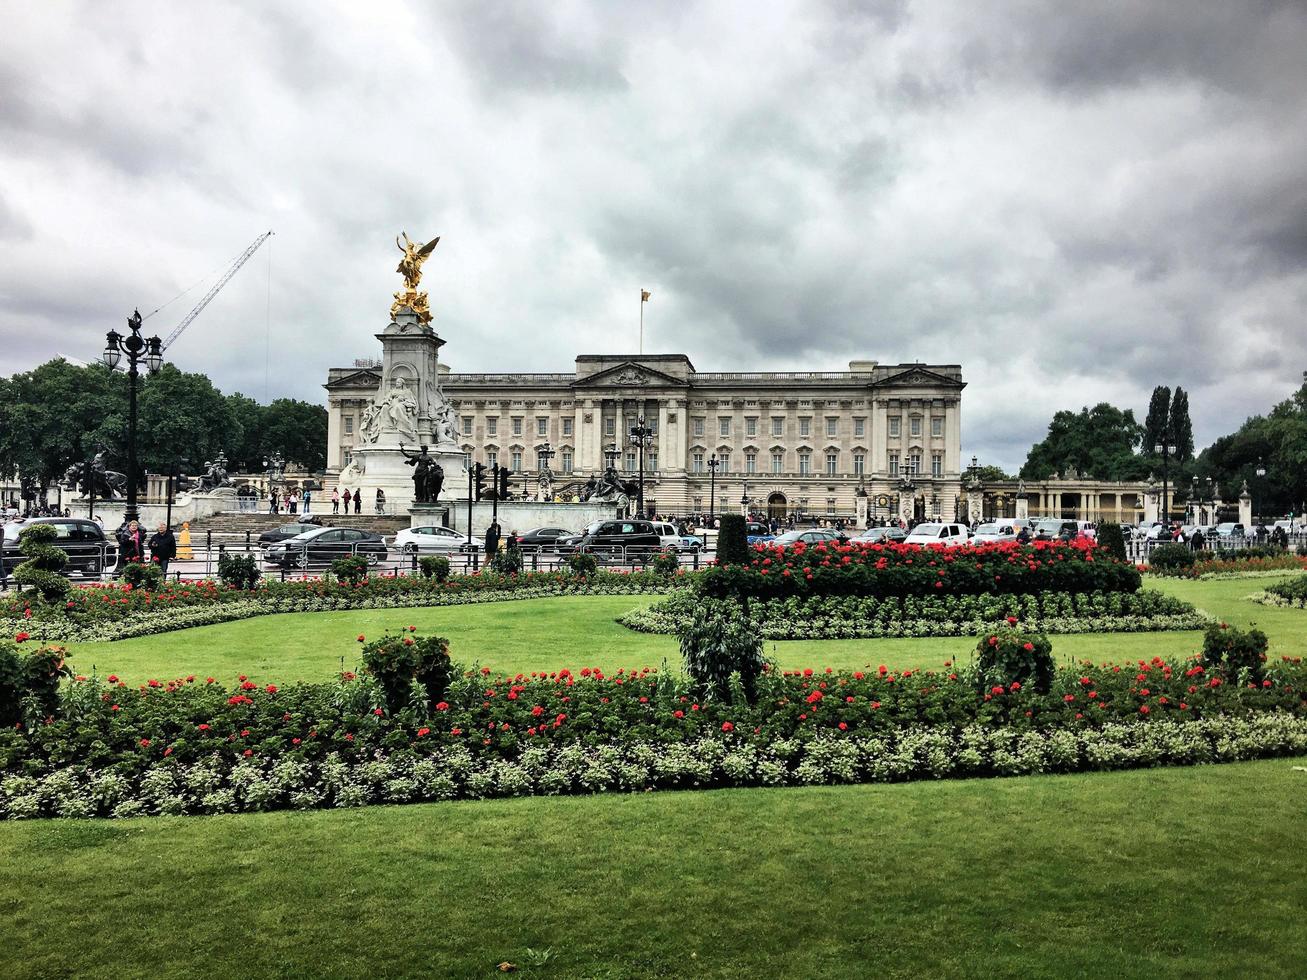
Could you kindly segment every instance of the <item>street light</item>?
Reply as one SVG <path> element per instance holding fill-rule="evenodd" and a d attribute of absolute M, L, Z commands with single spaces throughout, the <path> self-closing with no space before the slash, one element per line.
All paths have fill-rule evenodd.
<path fill-rule="evenodd" d="M 646 449 L 652 449 L 654 432 L 646 423 L 646 419 L 642 415 L 637 421 L 636 425 L 632 426 L 629 433 L 629 443 L 638 448 L 639 470 L 638 503 L 638 512 L 641 518 L 645 518 L 644 491 L 644 462 Z"/>
<path fill-rule="evenodd" d="M 620 456 L 620 448 L 615 444 L 610 444 L 603 452 L 608 469 L 614 469 L 617 461 Z"/>
<path fill-rule="evenodd" d="M 707 463 L 710 471 L 710 508 L 709 517 L 710 525 L 713 521 L 715 516 L 715 475 L 717 470 L 721 464 L 721 460 L 713 453 Z"/>
<path fill-rule="evenodd" d="M 131 332 L 127 337 L 111 329 L 106 336 L 106 347 L 102 356 L 104 364 L 113 371 L 124 353 L 127 358 L 129 385 L 129 410 L 126 478 L 127 484 L 127 499 L 123 522 L 128 523 L 139 520 L 137 509 L 137 468 L 136 449 L 137 427 L 137 392 L 140 366 L 144 364 L 150 374 L 157 373 L 163 362 L 162 342 L 158 336 L 145 338 L 141 336 L 142 317 L 136 309 L 127 322 Z"/>
<path fill-rule="evenodd" d="M 1155 446 L 1155 452 L 1162 457 L 1163 475 L 1163 481 L 1160 518 L 1164 526 L 1169 525 L 1168 492 L 1168 470 L 1171 447 L 1169 440 L 1169 432 L 1164 430 L 1161 434 L 1161 440 Z"/>
<path fill-rule="evenodd" d="M 549 468 L 548 464 L 556 454 L 550 443 L 547 442 L 538 448 L 536 452 L 537 458 L 537 497 L 539 494 L 541 477 Z"/>
<path fill-rule="evenodd" d="M 1267 472 L 1262 457 L 1259 457 L 1255 473 L 1258 479 L 1258 485 L 1263 483 Z M 1253 510 L 1255 516 L 1257 513 L 1257 507 L 1254 499 L 1254 505 Z M 1256 517 L 1254 517 L 1254 522 L 1256 521 Z"/>

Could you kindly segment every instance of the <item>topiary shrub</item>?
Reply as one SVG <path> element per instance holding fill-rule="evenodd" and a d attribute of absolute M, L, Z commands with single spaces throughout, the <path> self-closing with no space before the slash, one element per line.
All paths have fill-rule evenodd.
<path fill-rule="evenodd" d="M 351 585 L 355 585 L 365 581 L 368 577 L 369 566 L 366 558 L 360 555 L 346 555 L 335 559 L 331 565 L 331 572 L 339 582 Z"/>
<path fill-rule="evenodd" d="M 67 561 L 67 557 L 62 550 L 49 543 L 57 538 L 57 530 L 49 524 L 37 524 L 23 529 L 19 536 L 19 550 L 28 559 L 15 568 L 12 578 L 21 587 L 29 587 L 40 593 L 47 602 L 55 602 L 65 599 L 71 588 L 71 583 L 60 573 Z"/>
<path fill-rule="evenodd" d="M 680 635 L 680 649 L 688 672 L 701 698 L 732 702 L 731 678 L 734 673 L 739 675 L 743 695 L 750 705 L 757 702 L 757 682 L 766 664 L 760 631 L 744 617 L 725 618 L 716 608 L 700 606 Z"/>
<path fill-rule="evenodd" d="M 1127 559 L 1124 536 L 1121 528 L 1118 524 L 1109 522 L 1100 522 L 1096 530 L 1096 540 L 1100 548 L 1106 548 L 1112 557 L 1122 561 Z"/>
<path fill-rule="evenodd" d="M 719 564 L 740 564 L 748 562 L 751 556 L 747 541 L 747 523 L 742 514 L 726 514 L 721 516 L 716 549 L 716 559 Z"/>
<path fill-rule="evenodd" d="M 653 557 L 649 564 L 651 570 L 664 576 L 671 577 L 677 574 L 681 567 L 678 553 L 670 551 L 661 551 Z"/>
<path fill-rule="evenodd" d="M 1177 543 L 1168 543 L 1157 546 L 1149 553 L 1148 561 L 1149 569 L 1160 574 L 1175 575 L 1183 575 L 1193 568 L 1195 557 L 1193 551 L 1185 545 Z"/>
<path fill-rule="evenodd" d="M 54 716 L 59 709 L 59 682 L 71 673 L 64 663 L 65 651 L 60 647 L 43 646 L 24 654 L 17 643 L 0 641 L 0 726 L 11 729 L 25 720 L 29 723 Z M 25 640 L 27 634 L 19 634 L 19 640 Z"/>
<path fill-rule="evenodd" d="M 503 575 L 513 575 L 522 573 L 523 559 L 521 549 L 511 548 L 497 553 L 491 557 L 487 564 L 489 569 Z"/>
<path fill-rule="evenodd" d="M 1263 680 L 1264 667 L 1267 659 L 1268 639 L 1265 633 L 1257 629 L 1243 630 L 1221 623 L 1209 625 L 1205 632 L 1201 662 L 1206 669 L 1218 670 L 1232 678 L 1240 678 L 1245 670 L 1249 681 L 1259 683 Z"/>
<path fill-rule="evenodd" d="M 978 664 L 977 687 L 983 693 L 996 686 L 1008 688 L 1015 682 L 1023 686 L 1032 686 L 1037 693 L 1049 693 L 1055 673 L 1051 642 L 1042 634 L 1028 633 L 1018 628 L 1016 618 L 1008 617 L 1008 625 L 981 636 L 976 651 Z"/>
<path fill-rule="evenodd" d="M 451 564 L 449 558 L 444 556 L 424 556 L 419 561 L 419 566 L 422 576 L 426 578 L 433 578 L 438 582 L 446 582 L 451 574 Z"/>
<path fill-rule="evenodd" d="M 218 567 L 218 577 L 220 582 L 226 586 L 242 590 L 254 590 L 262 574 L 253 555 L 236 555 L 224 553 L 219 556 Z"/>
<path fill-rule="evenodd" d="M 391 714 L 415 707 L 413 699 L 415 681 L 421 686 L 430 707 L 437 710 L 447 693 L 456 671 L 449 655 L 449 641 L 441 637 L 415 637 L 415 626 L 396 634 L 388 634 L 381 639 L 368 644 L 363 649 L 363 665 L 378 681 Z"/>
<path fill-rule="evenodd" d="M 573 574 L 579 577 L 592 577 L 598 573 L 598 562 L 592 554 L 580 552 L 576 552 L 568 557 L 568 564 Z"/>
<path fill-rule="evenodd" d="M 135 589 L 142 589 L 153 592 L 162 587 L 164 577 L 162 571 L 157 564 L 132 561 L 125 565 L 120 576 L 120 580 Z"/>

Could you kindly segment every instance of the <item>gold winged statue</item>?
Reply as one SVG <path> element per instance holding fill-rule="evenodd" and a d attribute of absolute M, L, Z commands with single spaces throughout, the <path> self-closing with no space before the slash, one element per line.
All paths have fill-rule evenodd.
<path fill-rule="evenodd" d="M 440 241 L 438 236 L 425 244 L 417 243 L 410 240 L 405 231 L 395 241 L 403 256 L 396 271 L 403 276 L 406 289 L 393 295 L 395 300 L 391 312 L 393 317 L 402 307 L 409 307 L 417 314 L 423 323 L 429 322 L 431 318 L 427 294 L 417 289 L 421 279 L 422 266 Z"/>

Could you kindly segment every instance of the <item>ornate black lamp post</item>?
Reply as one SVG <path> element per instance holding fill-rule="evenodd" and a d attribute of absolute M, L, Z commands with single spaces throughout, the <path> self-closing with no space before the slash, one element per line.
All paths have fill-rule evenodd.
<path fill-rule="evenodd" d="M 144 363 L 150 375 L 156 373 L 162 365 L 163 357 L 162 342 L 158 336 L 144 338 L 141 334 L 142 317 L 137 309 L 128 320 L 130 335 L 124 336 L 113 330 L 108 331 L 106 347 L 102 355 L 104 364 L 112 370 L 116 368 L 122 356 L 126 354 L 129 385 L 129 406 L 127 460 L 126 471 L 127 499 L 123 522 L 128 523 L 139 520 L 137 508 L 137 460 L 136 455 L 137 423 L 137 393 L 140 365 Z"/>
<path fill-rule="evenodd" d="M 641 518 L 645 518 L 644 491 L 644 465 L 646 449 L 652 449 L 654 431 L 646 424 L 646 420 L 642 415 L 630 429 L 629 438 L 630 444 L 638 448 L 639 483 L 638 488 L 638 513 Z"/>
<path fill-rule="evenodd" d="M 1262 458 L 1263 457 L 1259 457 L 1255 473 L 1258 479 L 1257 481 L 1258 487 L 1264 489 L 1264 481 L 1267 471 Z M 1254 523 L 1256 523 L 1258 514 L 1258 509 L 1256 505 L 1256 496 L 1254 495 L 1253 517 Z"/>
<path fill-rule="evenodd" d="M 721 461 L 714 452 L 707 462 L 710 472 L 710 504 L 709 519 L 710 523 L 714 520 L 715 514 L 715 475 L 718 469 L 721 465 Z"/>
<path fill-rule="evenodd" d="M 267 475 L 269 496 L 274 514 L 279 508 L 276 499 L 276 485 L 282 481 L 285 469 L 285 459 L 279 451 L 275 451 L 263 459 L 263 465 Z"/>
<path fill-rule="evenodd" d="M 617 461 L 621 454 L 620 450 L 616 444 L 611 444 L 603 450 L 606 463 L 608 469 L 615 468 Z"/>
<path fill-rule="evenodd" d="M 1162 457 L 1163 477 L 1160 517 L 1163 526 L 1169 526 L 1168 492 L 1169 460 L 1172 447 L 1169 441 L 1169 431 L 1163 430 L 1160 441 L 1155 446 L 1155 452 Z"/>

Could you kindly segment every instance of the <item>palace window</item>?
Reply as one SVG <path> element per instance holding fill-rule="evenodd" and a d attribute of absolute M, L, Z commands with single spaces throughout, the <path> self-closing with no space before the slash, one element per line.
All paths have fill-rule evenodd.
<path fill-rule="evenodd" d="M 774 451 L 771 455 L 771 472 L 774 474 L 781 474 L 783 471 L 783 453 Z"/>
<path fill-rule="evenodd" d="M 776 436 L 780 436 L 784 434 L 784 417 L 772 417 L 772 435 Z"/>
<path fill-rule="evenodd" d="M 810 435 L 811 423 L 811 419 L 806 417 L 799 419 L 799 435 L 802 437 L 806 437 Z"/>
<path fill-rule="evenodd" d="M 865 418 L 854 418 L 854 435 L 857 437 L 863 437 L 865 434 Z"/>
<path fill-rule="evenodd" d="M 345 434 L 352 434 L 354 430 L 354 416 L 344 416 L 343 420 L 344 424 L 344 430 Z"/>
<path fill-rule="evenodd" d="M 811 470 L 811 453 L 807 452 L 800 452 L 798 455 L 799 475 L 804 476 L 809 475 Z"/>
<path fill-rule="evenodd" d="M 497 436 L 497 417 L 488 417 L 486 421 L 486 432 L 488 436 Z"/>
<path fill-rule="evenodd" d="M 696 512 L 701 512 L 703 509 L 703 498 L 700 496 L 693 496 L 693 507 Z"/>
<path fill-rule="evenodd" d="M 473 417 L 465 416 L 462 419 L 462 432 L 464 436 L 471 436 L 473 433 Z"/>
<path fill-rule="evenodd" d="M 853 471 L 855 476 L 862 476 L 865 472 L 865 455 L 861 453 L 853 453 Z"/>
<path fill-rule="evenodd" d="M 745 419 L 747 436 L 756 436 L 757 432 L 757 417 L 749 417 Z"/>
<path fill-rule="evenodd" d="M 943 457 L 940 453 L 932 454 L 931 467 L 931 473 L 932 477 L 940 478 L 943 474 Z"/>
<path fill-rule="evenodd" d="M 719 453 L 719 471 L 723 473 L 731 472 L 731 456 L 730 452 Z"/>
<path fill-rule="evenodd" d="M 571 451 L 562 451 L 560 454 L 560 467 L 562 472 L 569 473 L 573 470 L 573 455 Z"/>
<path fill-rule="evenodd" d="M 615 417 L 605 417 L 604 424 L 604 432 L 606 437 L 615 437 L 616 423 Z"/>
<path fill-rule="evenodd" d="M 511 463 L 510 468 L 512 472 L 517 473 L 522 472 L 522 451 L 512 451 L 511 456 Z"/>
<path fill-rule="evenodd" d="M 889 476 L 898 476 L 900 468 L 900 455 L 897 453 L 890 453 L 888 460 Z"/>
<path fill-rule="evenodd" d="M 891 416 L 888 420 L 888 433 L 891 438 L 898 438 L 901 433 L 901 416 Z"/>
<path fill-rule="evenodd" d="M 352 462 L 354 453 L 352 451 L 346 450 L 343 455 L 343 460 L 345 465 L 348 466 Z"/>
<path fill-rule="evenodd" d="M 836 499 L 832 497 L 828 497 L 826 501 L 826 514 L 833 517 L 836 513 Z"/>
<path fill-rule="evenodd" d="M 915 436 L 920 436 L 922 431 L 922 417 L 914 415 L 910 417 L 910 435 Z"/>
<path fill-rule="evenodd" d="M 658 456 L 656 450 L 646 452 L 646 469 L 651 472 L 655 472 L 658 468 Z"/>
<path fill-rule="evenodd" d="M 931 418 L 931 435 L 934 437 L 942 437 L 943 435 L 944 418 L 936 416 Z"/>
<path fill-rule="evenodd" d="M 832 437 L 837 435 L 838 427 L 838 418 L 832 417 L 828 417 L 826 420 L 826 435 Z"/>
<path fill-rule="evenodd" d="M 693 435 L 702 437 L 705 433 L 705 419 L 701 417 L 695 417 L 693 420 Z"/>
<path fill-rule="evenodd" d="M 920 474 L 921 462 L 921 453 L 910 453 L 908 457 L 908 470 L 910 474 L 915 475 Z"/>
<path fill-rule="evenodd" d="M 497 452 L 493 451 L 487 451 L 486 456 L 486 463 L 487 467 L 492 469 L 497 463 Z"/>
<path fill-rule="evenodd" d="M 829 451 L 826 455 L 826 471 L 827 475 L 837 475 L 838 469 L 838 453 Z"/>
<path fill-rule="evenodd" d="M 731 419 L 728 417 L 719 417 L 719 436 L 726 437 L 730 435 L 731 427 Z"/>
<path fill-rule="evenodd" d="M 512 417 L 512 435 L 517 436 L 522 435 L 523 429 L 523 417 Z"/>
<path fill-rule="evenodd" d="M 692 471 L 696 473 L 703 473 L 705 470 L 705 460 L 704 453 L 700 452 L 696 452 L 692 454 Z"/>
<path fill-rule="evenodd" d="M 573 427 L 574 419 L 570 417 L 565 417 L 561 420 L 562 424 L 562 436 L 569 437 L 573 435 Z"/>
<path fill-rule="evenodd" d="M 753 452 L 750 452 L 745 455 L 746 474 L 756 474 L 757 454 Z"/>
<path fill-rule="evenodd" d="M 635 452 L 627 452 L 625 459 L 625 469 L 629 472 L 634 472 L 637 468 L 637 457 Z"/>
<path fill-rule="evenodd" d="M 537 417 L 536 421 L 537 435 L 541 437 L 547 436 L 548 432 L 548 417 Z"/>

